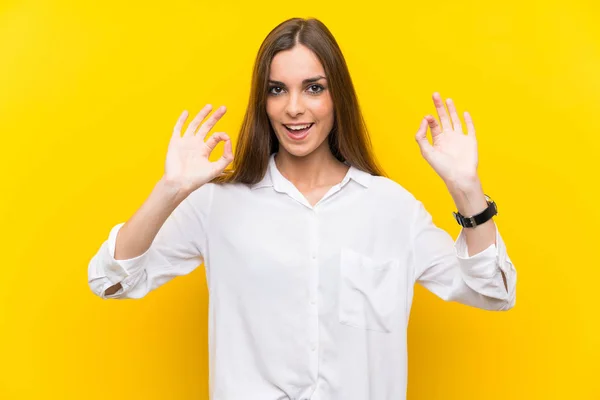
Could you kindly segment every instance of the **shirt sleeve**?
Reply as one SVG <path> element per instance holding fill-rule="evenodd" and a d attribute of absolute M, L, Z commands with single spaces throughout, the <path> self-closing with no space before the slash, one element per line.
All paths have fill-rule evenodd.
<path fill-rule="evenodd" d="M 475 255 L 469 256 L 463 227 L 455 243 L 449 234 L 434 224 L 431 216 L 421 202 L 417 201 L 417 207 L 411 229 L 411 234 L 415 280 L 427 289 L 446 301 L 454 301 L 471 306 L 488 310 L 508 310 L 516 304 L 516 271 L 507 253 L 505 244 L 496 225 L 496 243 Z M 508 289 L 504 286 L 503 272 Z"/>
<path fill-rule="evenodd" d="M 88 283 L 92 291 L 103 299 L 114 298 L 140 298 L 176 277 L 188 274 L 204 262 L 207 240 L 207 223 L 212 195 L 212 184 L 206 184 L 191 194 L 179 204 L 161 227 L 149 249 L 144 253 L 131 259 L 115 260 L 114 256 L 117 235 L 124 223 L 119 223 L 112 228 L 107 238 L 90 261 L 88 267 Z M 120 282 L 123 288 L 111 295 L 105 295 L 106 289 Z"/>

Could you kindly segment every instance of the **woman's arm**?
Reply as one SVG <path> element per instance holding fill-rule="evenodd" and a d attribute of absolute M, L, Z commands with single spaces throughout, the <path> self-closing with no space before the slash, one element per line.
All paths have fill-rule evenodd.
<path fill-rule="evenodd" d="M 440 297 L 487 309 L 504 310 L 511 308 L 515 301 L 516 273 L 496 225 L 491 219 L 475 228 L 463 228 L 454 246 L 450 236 L 444 231 L 434 225 L 428 212 L 420 203 L 415 213 L 412 234 L 416 280 Z M 415 137 L 423 157 L 443 180 L 456 204 L 459 213 L 466 216 L 478 214 L 486 208 L 487 204 L 477 172 L 478 162 L 477 140 L 474 125 L 469 113 L 463 113 L 468 130 L 465 136 L 455 105 L 451 99 L 446 99 L 447 111 L 439 94 L 434 92 L 433 100 L 440 122 L 429 114 L 423 119 Z M 431 130 L 432 144 L 427 137 L 427 126 Z"/>
<path fill-rule="evenodd" d="M 156 185 L 148 198 L 132 217 L 119 229 L 116 238 L 114 257 L 115 260 L 125 260 L 135 258 L 147 252 L 160 229 L 164 224 L 167 219 L 176 208 L 188 195 L 175 185 L 166 181 L 164 176 Z M 120 282 L 105 290 L 104 295 L 109 296 L 114 294 L 123 288 Z"/>
<path fill-rule="evenodd" d="M 187 111 L 183 112 L 174 127 L 170 140 L 165 163 L 165 173 L 143 205 L 125 224 L 119 224 L 112 229 L 108 239 L 93 258 L 88 267 L 88 282 L 93 291 L 102 297 L 124 297 L 128 291 L 131 297 L 140 297 L 175 276 L 184 274 L 195 268 L 202 259 L 205 231 L 204 220 L 208 211 L 206 191 L 203 186 L 222 173 L 233 159 L 232 146 L 228 135 L 222 132 L 213 133 L 205 142 L 205 137 L 227 110 L 222 106 L 203 123 L 212 109 L 212 105 L 206 105 L 190 123 L 182 136 L 181 132 L 188 115 Z M 220 141 L 225 141 L 224 155 L 217 161 L 211 162 L 208 157 Z M 196 193 L 194 202 L 187 200 L 191 193 Z"/>
<path fill-rule="evenodd" d="M 411 227 L 412 259 L 416 282 L 446 301 L 453 301 L 487 310 L 510 310 L 516 302 L 516 284 L 517 276 L 515 268 L 507 252 L 505 244 L 496 225 L 490 225 L 494 228 L 493 239 L 486 247 L 477 252 L 470 250 L 466 237 L 471 228 L 462 228 L 455 243 L 447 232 L 434 224 L 431 216 L 421 202 L 417 202 Z M 487 239 L 475 239 L 482 245 L 487 245 Z"/>
<path fill-rule="evenodd" d="M 476 179 L 471 182 L 464 182 L 462 184 L 451 184 L 448 188 L 459 213 L 464 216 L 471 216 L 479 214 L 486 209 L 488 205 L 479 179 Z M 468 252 L 467 256 L 472 256 L 481 252 L 491 246 L 492 244 L 497 245 L 496 240 L 496 232 L 497 228 L 494 221 L 490 218 L 488 221 L 475 227 L 465 228 L 464 231 Z M 505 289 L 508 291 L 505 273 L 501 271 Z"/>
<path fill-rule="evenodd" d="M 148 199 L 132 217 L 124 224 L 119 224 L 113 227 L 108 237 L 91 260 L 88 267 L 88 282 L 93 292 L 103 298 L 140 298 L 177 276 L 186 275 L 202 263 L 205 252 L 208 215 L 212 198 L 213 184 L 204 185 L 186 197 L 170 187 L 167 183 L 161 181 L 155 187 Z"/>

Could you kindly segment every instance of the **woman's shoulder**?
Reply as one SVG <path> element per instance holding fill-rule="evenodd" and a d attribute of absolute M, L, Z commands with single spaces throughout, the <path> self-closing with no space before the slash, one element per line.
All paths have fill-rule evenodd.
<path fill-rule="evenodd" d="M 250 190 L 247 185 L 240 183 L 220 183 L 208 182 L 203 185 L 191 193 L 184 201 L 183 207 L 191 207 L 201 213 L 206 214 L 212 213 L 215 209 L 215 207 L 220 208 L 229 206 L 234 203 L 244 199 L 244 194 Z"/>
<path fill-rule="evenodd" d="M 416 200 L 413 194 L 405 187 L 393 179 L 383 176 L 372 176 L 370 188 L 374 193 L 372 194 L 386 198 L 390 198 L 395 201 L 413 202 Z"/>
<path fill-rule="evenodd" d="M 207 183 L 197 190 L 197 197 L 205 198 L 209 198 L 213 201 L 224 201 L 228 199 L 233 199 L 240 200 L 245 198 L 252 193 L 252 185 L 236 182 L 218 183 L 210 182 Z"/>

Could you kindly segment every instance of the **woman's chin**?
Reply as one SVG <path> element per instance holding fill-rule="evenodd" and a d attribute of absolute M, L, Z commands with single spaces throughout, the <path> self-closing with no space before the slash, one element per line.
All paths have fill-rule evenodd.
<path fill-rule="evenodd" d="M 280 140 L 280 147 L 283 147 L 284 150 L 291 155 L 297 157 L 302 157 L 307 155 L 311 153 L 315 150 L 315 146 L 308 142 L 296 143 L 298 142 L 283 142 L 283 146 Z"/>
<path fill-rule="evenodd" d="M 283 142 L 283 146 L 280 140 L 280 152 L 282 146 L 284 151 L 295 157 L 304 157 L 311 154 L 317 150 L 322 146 L 329 146 L 327 140 L 324 140 L 321 144 L 321 146 L 313 141 L 301 143 L 295 143 Z"/>

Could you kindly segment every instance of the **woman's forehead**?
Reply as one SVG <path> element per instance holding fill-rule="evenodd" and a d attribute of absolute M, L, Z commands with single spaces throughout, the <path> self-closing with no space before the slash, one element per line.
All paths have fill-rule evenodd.
<path fill-rule="evenodd" d="M 303 45 L 298 45 L 291 49 L 279 52 L 274 57 L 271 63 L 269 80 L 273 80 L 283 82 L 290 85 L 297 84 L 301 84 L 303 80 L 312 78 L 316 76 L 325 76 L 323 66 L 314 52 Z"/>

